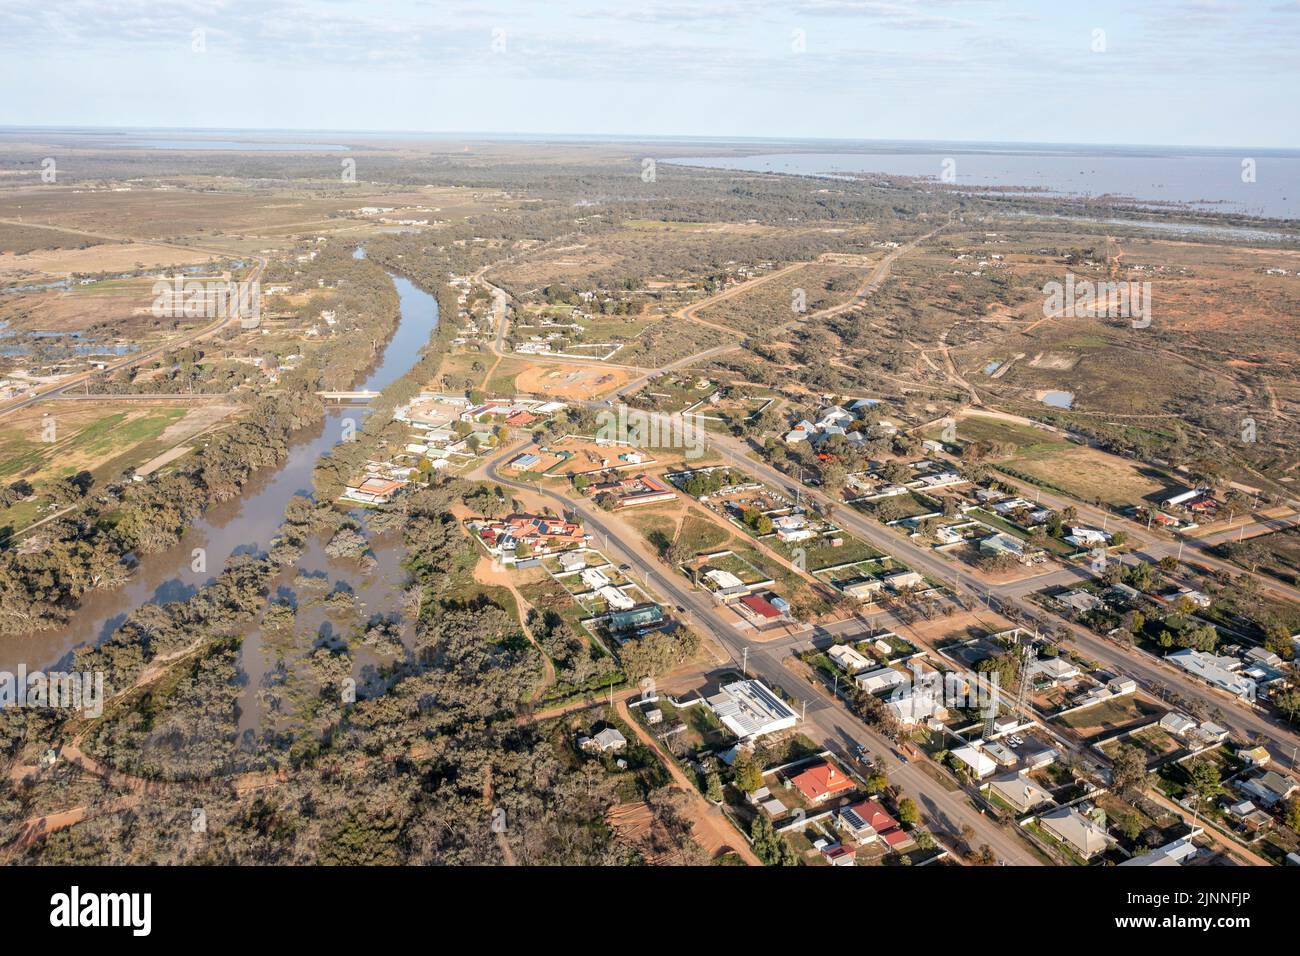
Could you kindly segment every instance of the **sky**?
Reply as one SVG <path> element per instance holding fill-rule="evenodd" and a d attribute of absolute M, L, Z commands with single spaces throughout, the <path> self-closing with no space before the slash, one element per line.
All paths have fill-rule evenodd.
<path fill-rule="evenodd" d="M 250 0 L 143 2 L 139 0 L 0 0 L 0 125 L 442 131 L 536 134 L 934 140 L 1300 147 L 1300 0 L 1094 0 L 659 0 Z"/>

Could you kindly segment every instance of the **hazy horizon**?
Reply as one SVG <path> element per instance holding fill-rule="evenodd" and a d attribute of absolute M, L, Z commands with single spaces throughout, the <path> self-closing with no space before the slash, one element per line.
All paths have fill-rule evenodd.
<path fill-rule="evenodd" d="M 1190 143 L 1048 141 L 1034 140 L 982 140 L 945 138 L 917 139 L 760 135 L 651 134 L 578 132 L 566 133 L 543 130 L 362 129 L 318 127 L 125 126 L 64 124 L 0 124 L 0 133 L 48 132 L 57 133 L 123 134 L 162 133 L 199 135 L 224 134 L 247 134 L 255 137 L 276 134 L 378 138 L 385 137 L 436 140 L 458 140 L 608 143 L 638 143 L 661 142 L 666 144 L 773 145 L 833 144 L 843 146 L 896 147 L 950 146 L 959 148 L 1000 147 L 1030 151 L 1047 150 L 1143 151 L 1147 150 L 1237 153 L 1246 148 L 1267 152 L 1300 155 L 1300 146 L 1265 146 L 1249 143 L 1215 145 Z M 322 142 L 302 145 L 328 145 Z"/>
<path fill-rule="evenodd" d="M 356 0 L 231 0 L 166 6 L 138 1 L 73 0 L 51 9 L 0 0 L 0 79 L 24 95 L 6 102 L 0 123 L 16 127 L 405 133 L 480 129 L 479 136 L 943 142 L 1295 149 L 1300 112 L 1293 90 L 1300 86 L 1300 0 L 1278 0 L 1253 7 L 1228 0 L 1160 0 L 1143 5 L 1105 0 L 1078 11 L 1040 0 L 728 0 L 548 3 L 542 8 L 515 0 L 491 0 L 471 6 L 454 0 L 400 0 L 376 10 Z"/>

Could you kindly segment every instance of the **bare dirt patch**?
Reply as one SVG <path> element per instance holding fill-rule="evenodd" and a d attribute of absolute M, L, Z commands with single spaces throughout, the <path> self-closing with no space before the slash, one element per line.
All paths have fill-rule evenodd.
<path fill-rule="evenodd" d="M 631 372 L 627 369 L 597 365 L 566 364 L 530 366 L 516 376 L 516 384 L 519 392 L 542 395 L 561 400 L 590 400 L 618 389 L 631 378 Z"/>

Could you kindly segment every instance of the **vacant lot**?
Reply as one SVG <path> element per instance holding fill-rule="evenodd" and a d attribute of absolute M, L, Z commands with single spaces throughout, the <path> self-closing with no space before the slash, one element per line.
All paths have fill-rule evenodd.
<path fill-rule="evenodd" d="M 38 250 L 67 249 L 80 249 L 99 244 L 106 240 L 50 228 L 13 223 L 0 223 L 0 254 L 20 256 Z"/>
<path fill-rule="evenodd" d="M 1241 542 L 1231 542 L 1218 548 L 1227 556 L 1241 566 L 1267 574 L 1294 586 L 1300 583 L 1300 533 L 1295 528 L 1258 536 Z"/>
<path fill-rule="evenodd" d="M 1147 720 L 1160 712 L 1155 706 L 1136 699 L 1132 694 L 1076 711 L 1058 718 L 1059 723 L 1076 731 L 1085 738 L 1114 731 L 1136 721 Z"/>
<path fill-rule="evenodd" d="M 585 365 L 573 363 L 540 364 L 517 359 L 511 362 L 520 366 L 520 370 L 514 375 L 514 384 L 520 393 L 532 394 L 560 400 L 589 400 L 611 392 L 627 382 L 631 376 L 629 370 L 598 365 Z M 502 359 L 503 366 L 508 360 Z"/>
<path fill-rule="evenodd" d="M 1050 488 L 1056 488 L 1084 501 L 1104 503 L 1114 507 L 1125 507 L 1157 496 L 1169 486 L 1169 481 L 1156 469 L 1084 446 L 1071 445 L 1066 449 L 1041 455 L 1014 457 L 998 463 L 1014 471 L 1022 473 Z"/>
<path fill-rule="evenodd" d="M 697 313 L 700 319 L 718 325 L 723 325 L 745 333 L 754 333 L 789 322 L 805 314 L 847 302 L 865 279 L 868 270 L 832 263 L 819 263 L 808 264 L 725 300 L 704 308 Z"/>
<path fill-rule="evenodd" d="M 147 462 L 171 448 L 182 443 L 232 412 L 230 406 L 198 405 L 188 407 L 180 403 L 116 403 L 108 401 L 47 403 L 12 413 L 0 422 L 0 481 L 8 483 L 22 477 L 40 488 L 43 483 L 88 469 L 100 481 L 117 477 L 124 471 Z"/>

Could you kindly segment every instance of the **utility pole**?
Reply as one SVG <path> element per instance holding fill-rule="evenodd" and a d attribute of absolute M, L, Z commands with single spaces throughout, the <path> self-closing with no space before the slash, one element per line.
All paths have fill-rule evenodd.
<path fill-rule="evenodd" d="M 742 673 L 745 678 L 748 678 L 747 669 L 747 660 L 749 649 L 748 645 L 743 649 L 742 668 Z"/>

